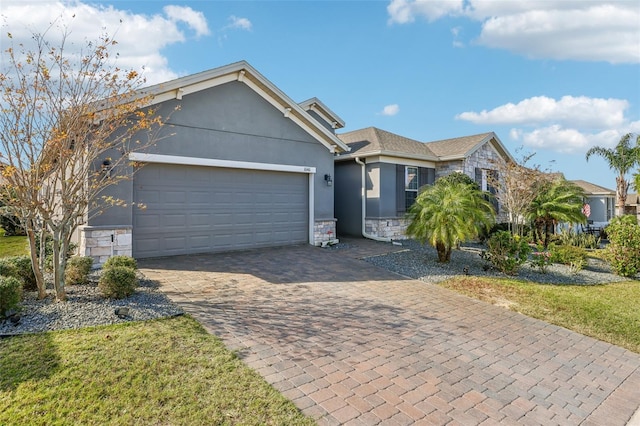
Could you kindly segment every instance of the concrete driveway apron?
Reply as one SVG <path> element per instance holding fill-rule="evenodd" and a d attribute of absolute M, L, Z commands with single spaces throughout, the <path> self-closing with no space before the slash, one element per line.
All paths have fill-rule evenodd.
<path fill-rule="evenodd" d="M 428 283 L 404 278 L 371 265 L 356 257 L 392 249 L 392 245 L 361 244 L 352 249 L 336 250 L 299 246 L 221 254 L 185 256 L 139 261 L 144 275 L 160 283 L 162 290 L 227 346 L 320 425 L 430 424 L 443 425 L 508 424 L 528 425 L 627 425 L 640 405 L 640 355 L 487 303 L 477 301 Z"/>

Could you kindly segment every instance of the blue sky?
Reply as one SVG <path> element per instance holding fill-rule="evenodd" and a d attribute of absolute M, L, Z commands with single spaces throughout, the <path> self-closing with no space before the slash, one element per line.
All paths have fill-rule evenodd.
<path fill-rule="evenodd" d="M 11 31 L 15 40 L 28 42 L 29 31 L 43 31 L 56 16 L 71 29 L 73 42 L 97 38 L 103 27 L 117 38 L 120 66 L 137 68 L 144 66 L 148 82 L 160 82 L 245 59 L 297 102 L 316 96 L 346 121 L 345 131 L 374 126 L 423 142 L 494 131 L 517 159 L 523 153 L 536 153 L 531 163 L 562 173 L 569 179 L 582 179 L 614 189 L 615 175 L 600 158 L 593 157 L 586 163 L 584 153 L 593 146 L 613 147 L 626 132 L 640 133 L 640 1 L 554 0 L 534 1 L 458 0 L 432 1 L 397 0 L 381 1 L 123 1 L 73 2 L 3 0 L 0 8 L 3 50 L 7 41 L 5 33 Z"/>

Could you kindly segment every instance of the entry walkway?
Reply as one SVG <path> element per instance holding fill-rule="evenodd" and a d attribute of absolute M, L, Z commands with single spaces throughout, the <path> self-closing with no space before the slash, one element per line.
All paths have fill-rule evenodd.
<path fill-rule="evenodd" d="M 308 415 L 316 419 L 320 425 L 430 424 L 443 425 L 626 425 L 640 405 L 640 355 L 534 319 L 460 295 L 434 285 L 398 276 L 356 258 L 403 247 L 352 239 L 348 249 L 337 250 L 300 246 L 223 254 L 187 256 L 139 261 L 140 268 L 146 276 L 159 282 L 163 291 L 223 342 Z"/>

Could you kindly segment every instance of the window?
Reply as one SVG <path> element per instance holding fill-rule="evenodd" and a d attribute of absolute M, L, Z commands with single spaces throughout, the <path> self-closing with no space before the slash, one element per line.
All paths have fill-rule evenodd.
<path fill-rule="evenodd" d="M 406 166 L 405 169 L 405 209 L 409 209 L 414 203 L 417 197 L 418 191 L 418 167 Z"/>

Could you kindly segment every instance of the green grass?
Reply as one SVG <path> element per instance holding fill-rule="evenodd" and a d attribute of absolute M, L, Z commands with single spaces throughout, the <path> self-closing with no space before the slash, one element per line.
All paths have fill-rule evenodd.
<path fill-rule="evenodd" d="M 594 286 L 578 285 L 545 285 L 509 279 L 494 279 L 474 277 L 458 277 L 441 284 L 445 287 L 475 298 L 506 307 L 519 312 L 628 349 L 640 354 L 640 281 L 631 281 Z"/>
<path fill-rule="evenodd" d="M 301 414 L 297 408 L 224 347 L 222 343 L 188 316 L 171 319 L 21 336 L 0 340 L 0 424 L 30 425 L 57 424 L 117 425 L 150 424 L 174 425 L 229 424 L 273 425 L 278 424 L 310 425 L 314 422 Z"/>
<path fill-rule="evenodd" d="M 0 258 L 4 257 L 22 255 L 28 254 L 28 244 L 26 236 L 13 236 L 5 237 L 5 231 L 0 227 Z"/>

